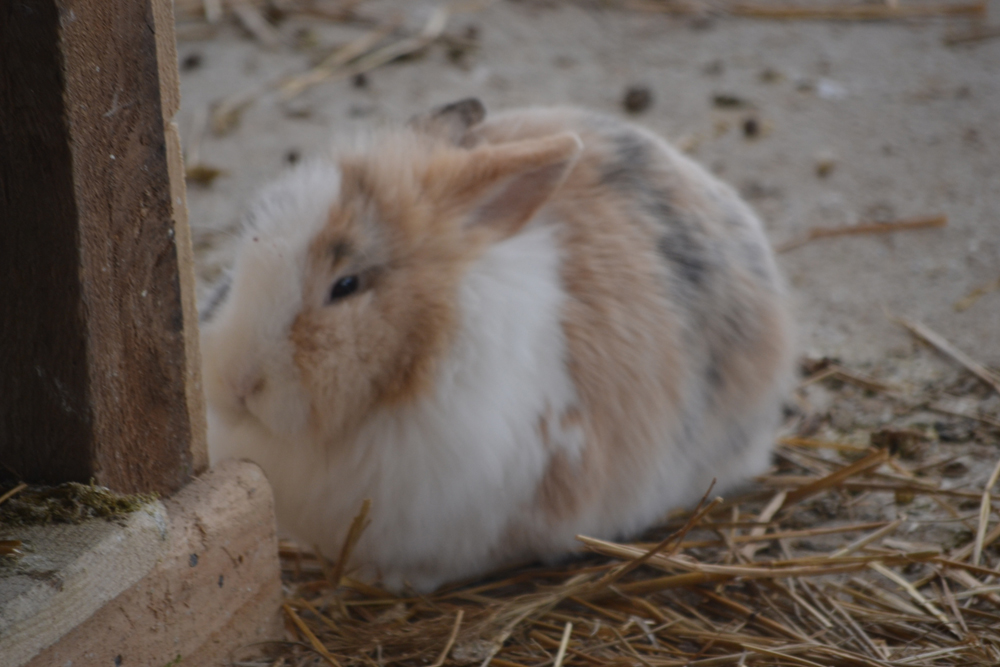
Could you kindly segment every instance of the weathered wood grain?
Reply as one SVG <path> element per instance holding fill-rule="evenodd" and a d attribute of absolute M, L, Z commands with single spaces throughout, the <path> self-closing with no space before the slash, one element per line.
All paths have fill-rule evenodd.
<path fill-rule="evenodd" d="M 179 272 L 179 243 L 169 177 L 159 79 L 155 22 L 150 1 L 37 0 L 0 3 L 0 285 L 0 475 L 34 481 L 94 480 L 118 490 L 171 492 L 181 487 L 204 462 L 203 454 L 192 453 L 192 423 L 186 381 L 197 358 L 186 351 L 184 298 Z"/>
<path fill-rule="evenodd" d="M 202 382 L 194 259 L 186 196 L 185 170 L 179 131 L 173 118 L 179 110 L 181 101 L 173 6 L 173 0 L 151 0 L 156 36 L 157 60 L 171 200 L 184 326 L 186 374 L 185 390 L 188 413 L 191 424 L 191 440 L 190 447 L 194 472 L 200 472 L 208 467 L 206 410 Z"/>

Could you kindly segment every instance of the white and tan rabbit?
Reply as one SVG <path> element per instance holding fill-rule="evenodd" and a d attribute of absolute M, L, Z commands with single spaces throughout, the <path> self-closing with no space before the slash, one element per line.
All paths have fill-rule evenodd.
<path fill-rule="evenodd" d="M 230 278 L 205 310 L 202 342 L 212 458 L 242 457 L 260 464 L 273 486 L 281 529 L 334 555 L 364 499 L 372 499 L 371 522 L 353 553 L 358 575 L 397 590 L 409 585 L 421 590 L 532 558 L 549 559 L 573 550 L 577 533 L 610 538 L 636 534 L 674 507 L 694 503 L 717 477 L 720 491 L 766 468 L 793 355 L 785 294 L 759 221 L 731 190 L 652 133 L 610 117 L 567 108 L 514 110 L 487 120 L 478 101 L 464 100 L 415 119 L 406 127 L 375 132 L 360 148 L 295 168 L 262 191 L 249 214 Z"/>

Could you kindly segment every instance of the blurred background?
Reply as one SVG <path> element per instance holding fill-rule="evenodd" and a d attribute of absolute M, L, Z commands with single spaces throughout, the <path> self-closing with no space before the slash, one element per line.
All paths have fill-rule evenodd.
<path fill-rule="evenodd" d="M 492 0 L 444 2 L 355 0 L 175 0 L 183 103 L 179 117 L 188 169 L 188 197 L 202 294 L 229 262 L 229 246 L 247 201 L 261 184 L 295 162 L 326 153 L 334 138 L 373 124 L 400 122 L 428 107 L 468 96 L 478 96 L 490 110 L 527 105 L 574 104 L 631 119 L 660 133 L 739 190 L 761 216 L 793 290 L 804 352 L 813 357 L 830 356 L 861 366 L 911 363 L 920 344 L 890 316 L 919 320 L 983 363 L 1000 366 L 1000 28 L 1000 2 L 995 0 L 768 2 L 636 0 Z"/>

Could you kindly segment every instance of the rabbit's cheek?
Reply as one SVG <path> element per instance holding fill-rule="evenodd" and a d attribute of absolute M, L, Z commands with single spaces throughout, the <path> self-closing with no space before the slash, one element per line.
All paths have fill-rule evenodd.
<path fill-rule="evenodd" d="M 311 404 L 309 395 L 294 371 L 291 369 L 281 373 L 271 373 L 256 391 L 246 396 L 244 403 L 246 410 L 260 421 L 273 433 L 280 436 L 292 436 L 304 433 L 310 428 L 311 418 Z"/>

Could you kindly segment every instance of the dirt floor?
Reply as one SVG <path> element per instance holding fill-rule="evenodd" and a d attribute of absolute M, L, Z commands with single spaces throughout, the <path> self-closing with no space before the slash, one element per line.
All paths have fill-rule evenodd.
<path fill-rule="evenodd" d="M 854 364 L 910 355 L 913 338 L 886 315 L 896 314 L 922 321 L 986 364 L 1000 365 L 1000 128 L 1000 37 L 948 46 L 947 37 L 968 32 L 966 19 L 860 22 L 758 20 L 711 14 L 673 16 L 568 3 L 503 1 L 471 3 L 449 15 L 445 36 L 415 57 L 378 68 L 359 81 L 348 78 L 321 83 L 288 100 L 261 87 L 284 76 L 304 72 L 324 55 L 395 18 L 417 33 L 436 5 L 424 2 L 362 2 L 358 11 L 361 22 L 339 23 L 293 14 L 276 24 L 277 44 L 269 48 L 234 24 L 224 23 L 210 32 L 178 12 L 183 104 L 179 118 L 189 162 L 223 170 L 209 186 L 189 182 L 189 201 L 203 287 L 211 282 L 226 259 L 226 237 L 236 227 L 246 197 L 290 162 L 323 152 L 333 138 L 373 123 L 400 121 L 432 105 L 474 94 L 490 109 L 537 104 L 576 104 L 632 118 L 670 138 L 739 189 L 761 214 L 776 245 L 797 239 L 817 227 L 917 220 L 946 215 L 946 228 L 816 240 L 780 256 L 793 288 L 805 353 L 835 356 Z M 210 108 L 248 93 L 251 100 L 227 134 L 212 132 Z M 646 87 L 653 98 L 647 109 L 630 115 L 622 103 L 630 86 Z M 991 5 L 992 21 L 1000 21 L 1000 0 Z"/>

